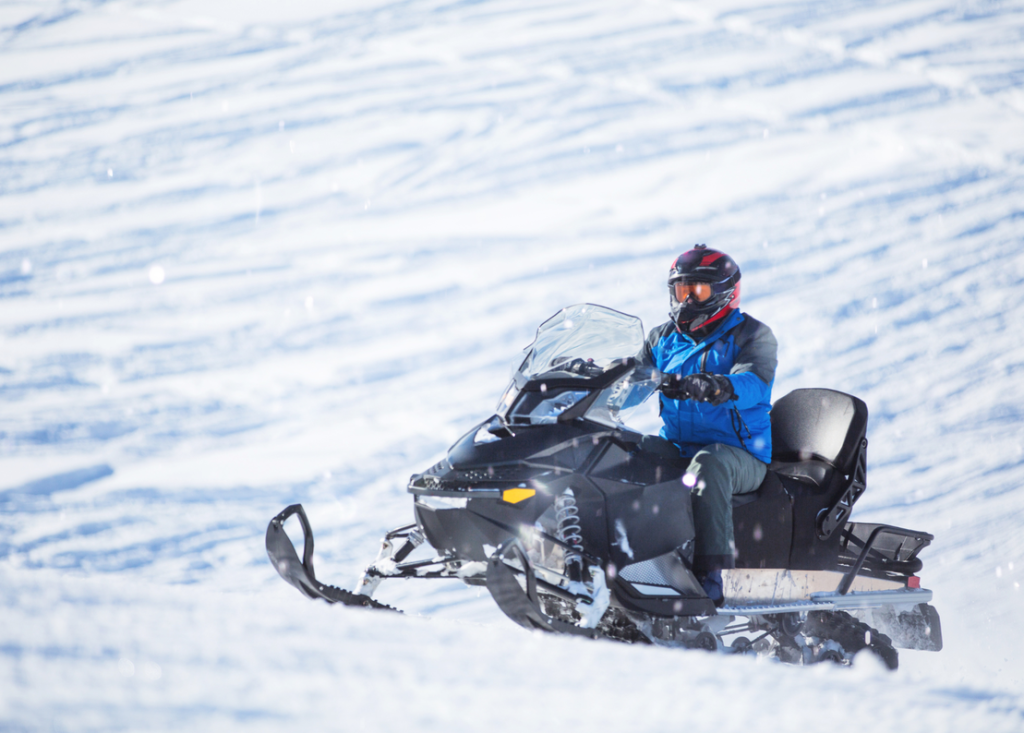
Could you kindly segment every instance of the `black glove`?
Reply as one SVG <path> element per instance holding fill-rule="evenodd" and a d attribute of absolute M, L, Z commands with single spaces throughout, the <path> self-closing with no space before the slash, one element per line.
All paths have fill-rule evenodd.
<path fill-rule="evenodd" d="M 690 399 L 700 402 L 706 402 L 717 406 L 736 397 L 729 379 L 722 375 L 703 373 L 699 373 L 684 376 L 680 374 L 663 374 L 660 389 L 666 398 L 678 400 Z"/>
<path fill-rule="evenodd" d="M 603 375 L 604 371 L 601 367 L 593 363 L 591 359 L 576 358 L 569 362 L 560 364 L 556 369 L 590 378 Z"/>

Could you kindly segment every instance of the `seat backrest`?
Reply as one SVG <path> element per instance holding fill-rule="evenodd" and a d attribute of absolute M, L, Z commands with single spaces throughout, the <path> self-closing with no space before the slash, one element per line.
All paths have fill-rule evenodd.
<path fill-rule="evenodd" d="M 797 389 L 775 402 L 770 413 L 772 434 L 772 456 L 775 461 L 793 462 L 812 459 L 823 461 L 833 466 L 845 475 L 852 474 L 862 441 L 866 434 L 868 411 L 864 401 L 844 393 L 827 389 Z"/>

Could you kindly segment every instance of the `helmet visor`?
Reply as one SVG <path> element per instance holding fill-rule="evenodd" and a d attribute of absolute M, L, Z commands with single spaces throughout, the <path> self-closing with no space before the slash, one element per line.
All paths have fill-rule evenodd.
<path fill-rule="evenodd" d="M 704 282 L 686 282 L 680 281 L 673 284 L 675 299 L 682 304 L 689 297 L 695 302 L 705 302 L 712 296 L 712 288 L 711 284 Z"/>

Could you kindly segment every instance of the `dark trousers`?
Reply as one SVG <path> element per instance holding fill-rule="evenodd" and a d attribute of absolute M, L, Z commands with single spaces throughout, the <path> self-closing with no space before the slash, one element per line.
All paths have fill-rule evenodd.
<path fill-rule="evenodd" d="M 683 484 L 691 490 L 695 529 L 694 569 L 699 574 L 718 569 L 735 567 L 735 550 L 731 496 L 756 491 L 765 477 L 767 466 L 745 450 L 723 444 L 712 444 L 699 451 L 693 458 L 683 478 Z"/>

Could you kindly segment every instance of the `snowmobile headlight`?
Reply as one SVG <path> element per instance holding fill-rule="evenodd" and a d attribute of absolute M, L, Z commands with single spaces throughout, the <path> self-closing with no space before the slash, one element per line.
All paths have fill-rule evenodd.
<path fill-rule="evenodd" d="M 553 424 L 557 422 L 560 415 L 567 410 L 589 395 L 590 391 L 580 390 L 564 391 L 542 399 L 535 399 L 533 395 L 540 395 L 544 393 L 528 393 L 516 403 L 509 415 L 509 422 L 529 425 Z"/>

